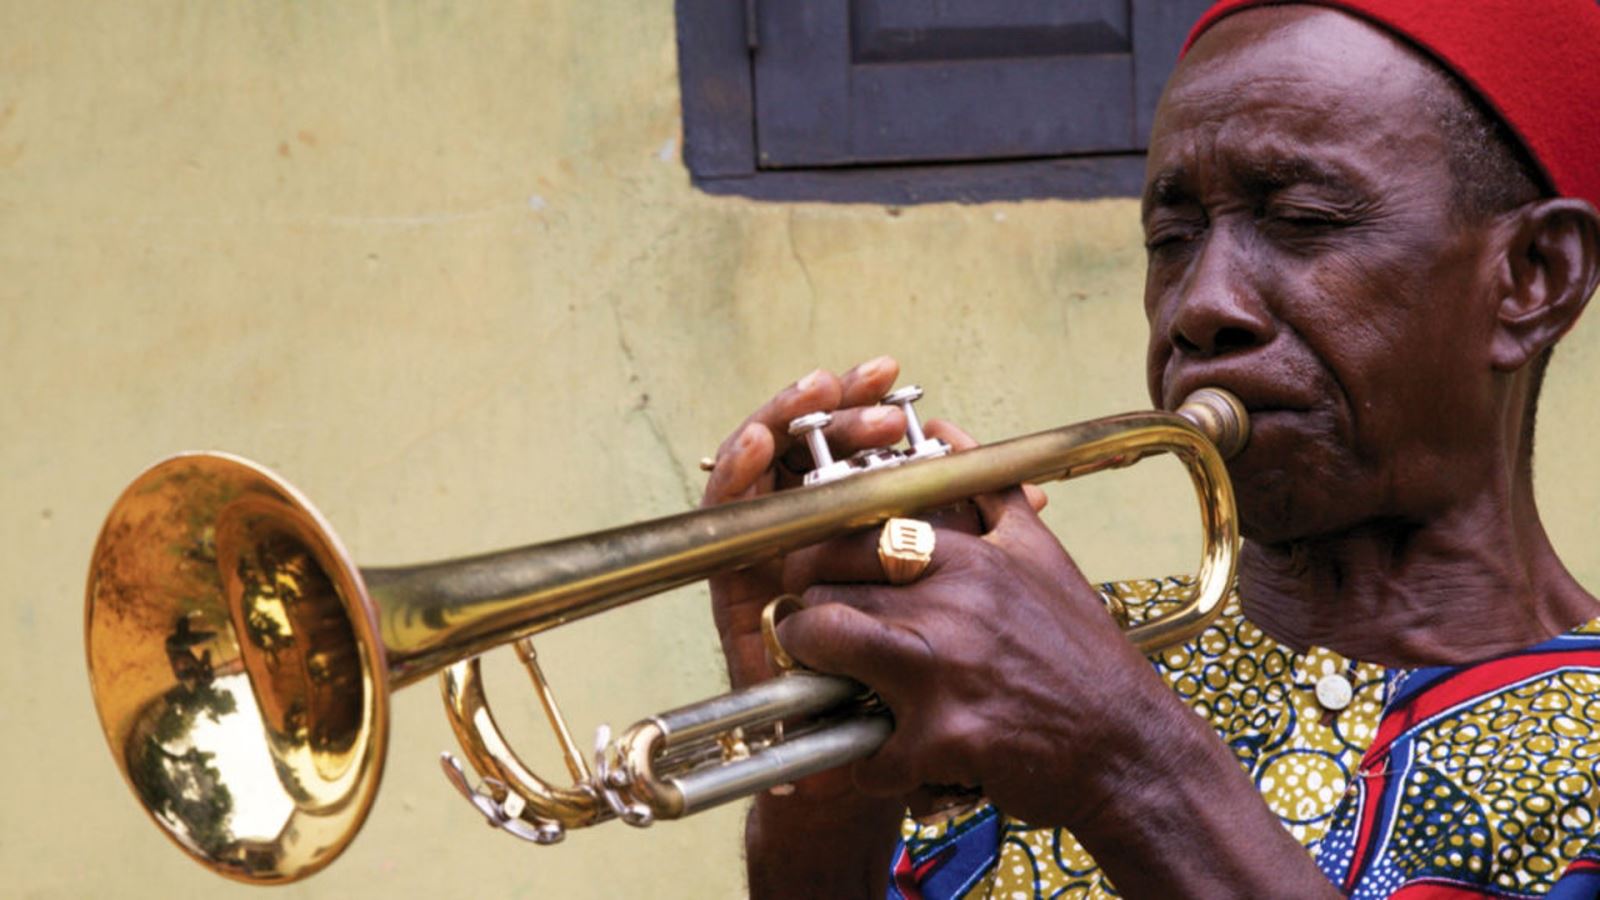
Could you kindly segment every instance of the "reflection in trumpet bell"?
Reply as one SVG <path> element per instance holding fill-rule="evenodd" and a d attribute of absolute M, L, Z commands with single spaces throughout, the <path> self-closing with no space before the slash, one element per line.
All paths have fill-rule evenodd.
<path fill-rule="evenodd" d="M 91 568 L 86 604 L 86 637 L 91 680 L 104 731 L 120 766 L 152 818 L 182 848 L 220 874 L 251 882 L 282 882 L 316 871 L 346 845 L 370 806 L 381 776 L 388 696 L 382 646 L 376 639 L 359 576 L 314 510 L 290 487 L 248 462 L 218 455 L 193 454 L 174 458 L 147 471 L 125 491 L 103 528 Z"/>
<path fill-rule="evenodd" d="M 232 503 L 220 517 L 215 531 L 219 567 L 223 580 L 223 595 L 229 598 L 236 634 L 241 635 L 240 658 L 257 694 L 262 722 L 276 757 L 284 760 L 286 773 L 314 771 L 317 779 L 308 783 L 298 778 L 297 802 L 304 808 L 331 809 L 348 801 L 349 753 L 360 739 L 364 698 L 360 648 L 336 589 L 306 542 L 281 524 L 274 507 L 244 500 Z"/>

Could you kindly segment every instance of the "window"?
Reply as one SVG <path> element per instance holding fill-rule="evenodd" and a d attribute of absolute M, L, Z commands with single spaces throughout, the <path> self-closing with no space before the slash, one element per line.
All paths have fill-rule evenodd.
<path fill-rule="evenodd" d="M 1183 39 L 1209 0 L 678 0 L 679 55 L 685 122 L 685 159 L 695 183 L 704 190 L 772 199 L 811 199 L 892 203 L 1138 194 L 1153 110 Z"/>

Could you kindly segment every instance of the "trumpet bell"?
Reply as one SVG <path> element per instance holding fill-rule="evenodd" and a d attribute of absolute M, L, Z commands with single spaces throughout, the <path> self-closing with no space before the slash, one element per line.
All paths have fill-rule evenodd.
<path fill-rule="evenodd" d="M 389 680 L 385 651 L 360 572 L 316 509 L 298 491 L 266 470 L 237 457 L 208 453 L 179 455 L 154 465 L 129 485 L 108 516 L 92 557 L 86 596 L 86 639 L 91 685 L 102 725 L 118 767 L 152 819 L 187 853 L 220 875 L 255 884 L 293 881 L 321 869 L 344 849 L 366 817 L 380 782 L 388 732 Z"/>

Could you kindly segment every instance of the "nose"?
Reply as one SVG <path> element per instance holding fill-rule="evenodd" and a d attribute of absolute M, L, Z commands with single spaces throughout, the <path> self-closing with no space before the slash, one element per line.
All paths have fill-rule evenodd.
<path fill-rule="evenodd" d="M 1262 274 L 1249 265 L 1245 256 L 1226 232 L 1218 230 L 1209 235 L 1185 282 L 1179 285 L 1173 299 L 1174 306 L 1167 329 L 1168 341 L 1182 354 L 1202 358 L 1216 357 L 1268 344 L 1276 334 L 1276 320 L 1260 292 Z"/>

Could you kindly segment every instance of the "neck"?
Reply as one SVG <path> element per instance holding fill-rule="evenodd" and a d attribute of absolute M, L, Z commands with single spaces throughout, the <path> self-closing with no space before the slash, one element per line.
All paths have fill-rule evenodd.
<path fill-rule="evenodd" d="M 1538 643 L 1600 615 L 1600 604 L 1572 578 L 1552 548 L 1533 503 L 1531 479 L 1508 472 L 1507 491 L 1488 491 L 1425 522 L 1376 522 L 1329 537 L 1270 544 L 1246 541 L 1241 558 L 1240 579 L 1245 615 L 1278 641 L 1297 650 L 1320 645 L 1350 658 L 1398 667 L 1464 663 L 1518 650 Z"/>

